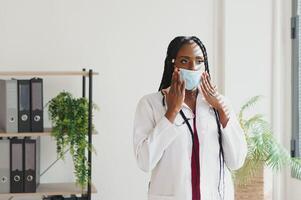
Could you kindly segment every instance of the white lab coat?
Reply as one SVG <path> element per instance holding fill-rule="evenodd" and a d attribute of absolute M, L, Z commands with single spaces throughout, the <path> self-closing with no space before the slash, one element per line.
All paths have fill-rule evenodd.
<path fill-rule="evenodd" d="M 138 104 L 135 115 L 133 137 L 134 152 L 139 168 L 146 172 L 151 172 L 151 177 L 148 190 L 148 200 L 192 200 L 191 175 L 191 165 L 192 141 L 190 132 L 186 124 L 179 125 L 184 121 L 179 113 L 172 124 L 165 116 L 167 105 L 163 106 L 163 96 L 161 92 L 157 92 L 142 97 Z M 218 132 L 215 115 L 211 107 L 207 102 L 200 91 L 198 94 L 196 104 L 196 124 L 199 141 L 200 179 L 201 200 L 220 200 L 218 189 L 219 181 L 219 153 Z M 222 95 L 221 97 L 229 109 L 230 113 L 230 117 L 225 129 L 221 124 L 225 166 L 224 181 L 221 179 L 220 192 L 223 192 L 222 188 L 224 185 L 224 200 L 234 200 L 234 187 L 230 171 L 231 170 L 239 169 L 243 164 L 245 160 L 247 152 L 247 143 L 243 131 L 240 126 L 235 113 L 227 98 Z M 194 114 L 188 106 L 184 103 L 182 109 L 188 119 L 194 118 Z M 189 120 L 192 127 L 193 127 L 193 120 Z"/>

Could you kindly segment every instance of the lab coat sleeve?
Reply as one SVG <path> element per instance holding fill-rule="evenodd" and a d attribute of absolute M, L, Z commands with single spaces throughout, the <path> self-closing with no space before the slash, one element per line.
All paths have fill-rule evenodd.
<path fill-rule="evenodd" d="M 236 170 L 242 167 L 243 165 L 248 151 L 247 144 L 244 132 L 239 123 L 233 108 L 229 102 L 229 99 L 226 97 L 222 97 L 223 102 L 225 107 L 229 112 L 229 119 L 226 125 L 227 126 L 223 128 L 221 124 L 222 134 L 222 140 L 224 155 L 224 159 L 227 166 L 230 170 Z"/>
<path fill-rule="evenodd" d="M 155 122 L 153 111 L 154 108 L 151 105 L 149 101 L 145 96 L 139 102 L 136 110 L 134 122 L 133 140 L 135 157 L 137 161 L 139 168 L 146 172 L 151 171 L 156 165 L 159 161 L 163 155 L 166 149 L 175 139 L 180 133 L 180 132 L 176 130 L 175 125 L 170 122 L 164 115 L 162 117 L 159 121 Z"/>

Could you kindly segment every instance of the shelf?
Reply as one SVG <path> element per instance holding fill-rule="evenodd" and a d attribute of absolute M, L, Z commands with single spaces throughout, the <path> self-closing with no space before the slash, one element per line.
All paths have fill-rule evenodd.
<path fill-rule="evenodd" d="M 46 128 L 45 127 L 44 132 L 30 132 L 12 133 L 0 132 L 0 137 L 23 137 L 38 136 L 50 136 L 51 134 L 51 128 Z"/>
<path fill-rule="evenodd" d="M 27 132 L 17 133 L 19 132 L 15 133 L 10 133 L 0 132 L 0 137 L 26 137 L 43 136 L 51 136 L 51 128 L 46 128 L 45 127 L 44 132 Z M 93 131 L 92 135 L 97 135 L 98 133 L 97 131 Z"/>
<path fill-rule="evenodd" d="M 36 196 L 40 196 L 61 195 L 75 195 L 85 193 L 87 193 L 87 189 L 86 188 L 83 192 L 80 187 L 76 186 L 76 184 L 74 183 L 41 183 L 38 187 L 36 193 L 10 193 L 0 194 L 0 198 L 8 197 L 7 198 L 14 196 L 12 197 Z M 94 185 L 92 183 L 91 188 L 91 193 L 97 193 L 97 191 Z"/>
<path fill-rule="evenodd" d="M 91 70 L 84 71 L 84 68 L 83 71 L 79 70 L 71 71 L 55 71 L 57 70 L 43 71 L 0 71 L 0 77 L 12 78 L 17 77 L 64 77 L 68 76 L 77 77 L 81 77 L 82 83 L 82 90 L 84 95 L 87 90 L 89 103 L 92 103 L 92 83 L 94 75 L 99 75 L 99 73 Z M 32 200 L 31 197 L 39 197 L 55 195 L 77 195 L 86 194 L 90 200 L 91 198 L 91 193 L 95 193 L 98 192 L 92 183 L 90 186 L 91 192 L 87 195 L 87 189 L 83 190 L 74 183 L 41 183 L 38 187 L 36 193 L 12 193 L 0 194 L 0 200 L 7 198 L 4 200 L 11 199 L 14 197 L 23 197 L 28 198 Z M 25 137 L 51 136 L 51 128 L 45 128 L 43 132 L 38 132 L 8 133 L 0 130 L 0 138 Z M 92 109 L 89 105 L 88 118 L 89 125 L 91 125 L 92 119 Z M 92 164 L 92 152 L 88 150 L 88 162 Z M 92 138 L 90 134 L 87 138 L 90 145 L 92 145 Z M 92 131 L 93 135 L 98 133 L 96 131 Z M 91 167 L 88 172 L 91 174 Z M 86 76 L 88 78 L 82 78 Z M 86 79 L 88 80 L 86 84 Z"/>
<path fill-rule="evenodd" d="M 89 71 L 2 71 L 1 73 L 0 71 L 0 76 L 89 76 Z M 99 73 L 98 72 L 94 72 L 91 74 L 95 75 L 99 75 Z"/>

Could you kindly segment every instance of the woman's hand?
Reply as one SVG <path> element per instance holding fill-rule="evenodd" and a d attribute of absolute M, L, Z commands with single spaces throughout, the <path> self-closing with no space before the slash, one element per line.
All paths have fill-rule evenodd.
<path fill-rule="evenodd" d="M 213 85 L 207 72 L 206 71 L 202 73 L 201 78 L 202 81 L 199 87 L 199 90 L 201 90 L 204 96 L 204 97 L 209 104 L 219 112 L 221 122 L 223 126 L 224 127 L 225 127 L 229 119 L 229 110 L 222 100 L 220 94 L 218 93 L 216 85 Z"/>
<path fill-rule="evenodd" d="M 218 109 L 222 108 L 222 103 L 220 100 L 220 95 L 217 91 L 217 87 L 211 83 L 210 78 L 207 72 L 206 71 L 202 73 L 201 78 L 201 83 L 199 86 L 199 90 L 201 90 L 206 100 L 213 108 Z"/>
<path fill-rule="evenodd" d="M 180 110 L 184 101 L 185 97 L 185 81 L 180 79 L 180 73 L 178 68 L 176 66 L 172 75 L 172 79 L 171 86 L 169 90 L 168 94 L 166 94 L 167 111 L 165 115 L 171 123 L 173 123 L 175 119 L 176 116 Z"/>

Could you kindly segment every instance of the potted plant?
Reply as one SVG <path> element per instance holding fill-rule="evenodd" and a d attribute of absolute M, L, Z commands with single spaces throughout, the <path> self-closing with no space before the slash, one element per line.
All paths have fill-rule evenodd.
<path fill-rule="evenodd" d="M 256 96 L 251 98 L 242 106 L 238 115 L 238 119 L 241 126 L 244 131 L 246 137 L 248 148 L 247 158 L 242 168 L 232 172 L 235 184 L 235 196 L 236 200 L 242 200 L 246 199 L 250 200 L 257 199 L 263 199 L 263 170 L 265 166 L 269 168 L 274 172 L 278 172 L 285 167 L 290 167 L 297 178 L 301 178 L 301 159 L 291 157 L 289 151 L 279 144 L 273 136 L 270 125 L 261 114 L 256 114 L 246 119 L 244 117 L 244 112 L 258 102 L 261 96 Z"/>
<path fill-rule="evenodd" d="M 82 189 L 87 185 L 88 179 L 88 170 L 90 165 L 87 158 L 87 151 L 91 151 L 92 149 L 88 142 L 88 106 L 89 104 L 87 98 L 74 98 L 70 93 L 66 92 L 62 92 L 48 102 L 48 111 L 52 124 L 52 128 L 51 135 L 56 139 L 57 151 L 58 156 L 63 159 L 66 152 L 69 150 L 74 164 L 74 173 L 76 178 L 76 182 Z"/>

